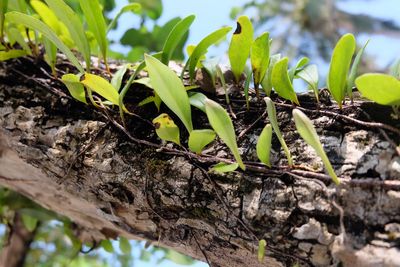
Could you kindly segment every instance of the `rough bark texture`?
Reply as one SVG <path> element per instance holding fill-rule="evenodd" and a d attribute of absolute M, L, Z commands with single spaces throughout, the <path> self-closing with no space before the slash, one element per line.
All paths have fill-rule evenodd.
<path fill-rule="evenodd" d="M 218 142 L 201 157 L 171 146 L 155 147 L 158 141 L 152 128 L 144 121 L 154 119 L 156 112 L 149 106 L 134 111 L 143 118 L 128 117 L 126 132 L 93 108 L 76 102 L 65 95 L 66 91 L 58 82 L 29 69 L 31 62 L 25 59 L 1 65 L 0 82 L 0 184 L 11 188 L 31 198 L 45 207 L 68 217 L 81 226 L 87 239 L 113 238 L 120 234 L 129 238 L 151 240 L 153 244 L 169 247 L 216 266 L 292 266 L 297 263 L 301 266 L 328 266 L 341 264 L 345 266 L 400 266 L 400 159 L 390 139 L 399 144 L 399 134 L 395 129 L 377 124 L 360 123 L 357 119 L 365 121 L 378 120 L 396 126 L 390 115 L 390 110 L 367 102 L 357 101 L 338 115 L 336 107 L 326 100 L 318 110 L 309 95 L 302 96 L 300 101 L 307 115 L 313 119 L 325 149 L 342 182 L 340 186 L 335 186 L 323 172 L 323 165 L 312 149 L 299 138 L 290 115 L 292 106 L 277 100 L 278 115 L 282 131 L 293 155 L 296 166 L 290 170 L 277 140 L 273 140 L 273 169 L 268 169 L 256 163 L 255 147 L 256 139 L 267 119 L 262 119 L 245 133 L 239 143 L 248 166 L 247 170 L 221 175 L 207 172 L 208 167 L 222 158 L 232 158 L 224 146 Z M 263 113 L 266 108 L 253 103 L 250 111 L 246 113 L 243 105 L 233 100 L 233 110 L 237 115 L 235 122 L 239 134 Z M 256 253 L 258 240 L 264 238 L 268 242 L 265 263 L 258 263 Z M 204 115 L 194 110 L 196 128 L 204 128 Z M 137 89 L 127 99 L 132 102 L 146 97 L 142 90 Z M 118 120 L 116 113 L 108 111 L 109 116 Z M 22 73 L 35 80 L 23 78 Z"/>
<path fill-rule="evenodd" d="M 0 267 L 23 267 L 25 262 L 26 257 L 28 254 L 30 246 L 35 236 L 36 231 L 29 231 L 24 225 L 20 214 L 16 213 L 14 217 L 13 223 L 8 231 L 6 241 L 0 253 Z"/>

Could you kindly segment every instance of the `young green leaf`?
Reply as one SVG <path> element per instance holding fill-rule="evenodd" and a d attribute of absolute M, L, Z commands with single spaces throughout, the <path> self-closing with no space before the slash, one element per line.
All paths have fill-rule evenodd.
<path fill-rule="evenodd" d="M 262 35 L 255 39 L 254 43 L 252 44 L 251 49 L 250 55 L 253 74 L 254 85 L 258 96 L 259 94 L 258 87 L 261 82 L 264 78 L 265 75 L 268 68 L 270 51 L 269 43 L 270 43 L 269 37 L 269 33 L 265 31 Z"/>
<path fill-rule="evenodd" d="M 8 0 L 0 0 L 0 40 L 3 40 L 4 36 L 4 30 L 5 14 L 7 11 L 8 4 Z"/>
<path fill-rule="evenodd" d="M 216 135 L 214 131 L 209 129 L 204 129 L 200 130 L 193 130 L 190 134 L 188 144 L 190 150 L 198 154 L 200 154 L 204 148 L 206 146 L 210 143 L 215 139 Z"/>
<path fill-rule="evenodd" d="M 0 51 L 0 61 L 5 61 L 7 60 L 16 58 L 21 57 L 27 55 L 27 52 L 23 50 L 20 50 L 15 49 L 11 50 L 5 51 Z"/>
<path fill-rule="evenodd" d="M 114 253 L 114 249 L 111 241 L 107 239 L 105 239 L 100 242 L 100 245 L 106 252 L 110 253 Z"/>
<path fill-rule="evenodd" d="M 39 20 L 34 18 L 31 16 L 14 11 L 6 13 L 6 20 L 11 23 L 20 24 L 24 25 L 26 27 L 31 28 L 43 34 L 47 38 L 55 44 L 59 50 L 64 53 L 64 54 L 70 61 L 79 71 L 83 73 L 84 71 L 79 61 L 71 51 L 57 36 L 51 28 Z"/>
<path fill-rule="evenodd" d="M 122 253 L 127 254 L 125 255 L 130 255 L 131 253 L 132 248 L 130 243 L 129 240 L 124 237 L 120 237 L 119 240 L 119 247 Z"/>
<path fill-rule="evenodd" d="M 56 75 L 56 70 L 55 70 L 57 51 L 57 47 L 48 39 L 44 36 L 42 36 L 42 40 L 45 50 L 44 60 L 48 63 L 52 70 L 52 73 L 55 77 Z"/>
<path fill-rule="evenodd" d="M 206 112 L 205 107 L 205 101 L 207 98 L 204 94 L 196 92 L 195 93 L 191 92 L 193 93 L 189 93 L 189 100 L 191 105 L 199 109 L 205 113 Z"/>
<path fill-rule="evenodd" d="M 123 78 L 128 69 L 131 65 L 132 64 L 125 64 L 116 72 L 115 73 L 112 78 L 111 81 L 112 86 L 116 89 L 114 90 L 120 91 Z"/>
<path fill-rule="evenodd" d="M 107 66 L 107 59 L 108 41 L 106 37 L 106 25 L 105 21 L 100 4 L 98 0 L 79 0 L 81 8 L 84 14 L 87 23 L 90 30 L 93 34 L 98 44 L 106 66 Z"/>
<path fill-rule="evenodd" d="M 231 29 L 231 27 L 224 27 L 220 29 L 213 32 L 207 36 L 202 40 L 200 42 L 194 49 L 186 64 L 188 65 L 189 71 L 190 81 L 192 81 L 194 77 L 195 71 L 196 66 L 202 56 L 206 54 L 209 47 L 224 38 Z M 183 70 L 183 72 L 186 68 L 186 65 Z"/>
<path fill-rule="evenodd" d="M 73 98 L 86 104 L 88 104 L 87 103 L 85 95 L 85 90 L 83 86 L 80 82 L 80 75 L 70 74 L 66 74 L 62 76 L 62 81 L 66 86 L 70 93 Z"/>
<path fill-rule="evenodd" d="M 132 12 L 138 14 L 141 12 L 142 8 L 142 6 L 138 3 L 129 3 L 121 8 L 119 12 L 117 13 L 109 24 L 107 28 L 107 33 L 112 29 L 113 29 L 118 20 L 122 14 L 129 12 Z"/>
<path fill-rule="evenodd" d="M 338 186 L 340 182 L 334 171 L 334 170 L 326 154 L 323 149 L 316 131 L 312 123 L 308 117 L 304 113 L 297 109 L 293 109 L 293 116 L 296 126 L 296 128 L 302 138 L 312 147 L 313 147 L 317 154 L 323 162 L 328 173 L 331 177 L 333 181 Z"/>
<path fill-rule="evenodd" d="M 293 80 L 296 74 L 301 71 L 306 64 L 308 64 L 309 60 L 310 59 L 306 57 L 302 57 L 296 64 L 296 65 L 291 68 L 288 72 L 289 78 L 292 83 L 293 81 Z"/>
<path fill-rule="evenodd" d="M 262 264 L 264 260 L 265 256 L 266 243 L 267 242 L 263 239 L 259 241 L 258 252 L 258 259 L 259 263 L 261 263 Z"/>
<path fill-rule="evenodd" d="M 244 70 L 251 48 L 253 41 L 254 30 L 252 24 L 250 20 L 247 16 L 240 16 L 237 21 L 237 27 L 232 37 L 228 53 L 229 58 L 232 71 L 234 75 L 236 82 L 239 82 L 240 77 Z"/>
<path fill-rule="evenodd" d="M 22 220 L 25 227 L 28 231 L 33 232 L 36 228 L 38 224 L 38 219 L 34 217 L 30 216 L 26 214 L 22 214 Z"/>
<path fill-rule="evenodd" d="M 112 85 L 105 79 L 97 75 L 86 73 L 84 78 L 85 79 L 80 82 L 84 85 L 89 89 L 97 93 L 113 104 L 118 106 L 119 104 L 119 97 L 118 93 Z"/>
<path fill-rule="evenodd" d="M 389 75 L 376 73 L 368 73 L 370 74 L 365 74 L 357 78 L 355 82 L 357 89 L 361 92 L 363 96 L 379 104 L 386 105 L 400 105 L 400 81 L 394 77 Z"/>
<path fill-rule="evenodd" d="M 288 161 L 288 165 L 291 166 L 293 165 L 293 161 L 291 155 L 291 154 L 284 140 L 279 128 L 277 120 L 275 104 L 273 102 L 269 97 L 265 97 L 264 99 L 266 103 L 268 116 L 273 129 L 278 139 L 282 146 Z"/>
<path fill-rule="evenodd" d="M 7 35 L 9 39 L 12 39 L 17 42 L 26 53 L 30 55 L 31 54 L 31 50 L 20 31 L 15 27 L 8 27 L 7 31 Z"/>
<path fill-rule="evenodd" d="M 155 91 L 161 99 L 181 120 L 185 126 L 189 133 L 193 130 L 192 122 L 191 109 L 189 99 L 186 91 L 184 86 L 182 82 L 178 77 L 175 72 L 155 58 L 151 56 L 146 54 L 145 56 L 145 60 L 151 83 Z"/>
<path fill-rule="evenodd" d="M 355 37 L 351 34 L 344 34 L 340 39 L 336 45 L 333 52 L 331 60 L 327 82 L 328 87 L 333 97 L 338 104 L 340 109 L 342 107 L 342 102 L 344 99 L 346 91 L 348 74 L 352 58 L 355 51 L 356 45 Z"/>
<path fill-rule="evenodd" d="M 227 86 L 225 80 L 224 74 L 222 70 L 218 64 L 216 67 L 217 75 L 219 78 L 222 86 L 224 90 L 226 102 L 229 106 L 230 102 L 229 96 L 227 90 Z"/>
<path fill-rule="evenodd" d="M 206 113 L 211 126 L 218 135 L 231 151 L 240 167 L 243 170 L 245 170 L 245 166 L 242 161 L 236 141 L 236 137 L 234 129 L 233 124 L 228 114 L 224 108 L 217 103 L 209 99 L 205 99 L 205 105 Z"/>
<path fill-rule="evenodd" d="M 162 50 L 163 51 L 161 60 L 164 64 L 168 65 L 169 61 L 171 58 L 176 48 L 182 39 L 188 31 L 195 18 L 195 15 L 190 15 L 178 22 L 174 27 L 168 36 L 166 41 Z"/>
<path fill-rule="evenodd" d="M 273 86 L 272 85 L 272 72 L 273 68 L 277 62 L 281 59 L 281 55 L 279 54 L 275 54 L 270 57 L 270 60 L 268 68 L 264 77 L 264 78 L 261 83 L 262 87 L 265 92 L 267 96 L 270 96 Z"/>
<path fill-rule="evenodd" d="M 153 123 L 155 127 L 157 135 L 163 140 L 173 142 L 179 145 L 180 145 L 180 133 L 179 129 L 174 122 L 169 116 L 168 114 L 164 113 L 163 113 L 153 120 Z"/>
<path fill-rule="evenodd" d="M 216 172 L 219 173 L 223 173 L 232 172 L 236 170 L 239 166 L 239 164 L 237 163 L 228 164 L 223 162 L 220 162 L 212 167 L 211 170 Z"/>
<path fill-rule="evenodd" d="M 367 41 L 364 45 L 358 52 L 353 62 L 350 72 L 347 82 L 347 95 L 351 98 L 349 99 L 353 100 L 352 89 L 355 84 L 355 81 L 357 73 L 358 68 L 360 63 L 361 63 L 361 59 L 367 45 L 368 45 L 369 41 L 368 39 Z"/>
<path fill-rule="evenodd" d="M 260 161 L 269 167 L 271 167 L 270 158 L 270 154 L 272 143 L 272 128 L 270 124 L 267 124 L 262 131 L 260 135 L 257 143 L 256 148 L 257 155 Z"/>
<path fill-rule="evenodd" d="M 244 86 L 244 90 L 246 105 L 248 111 L 250 107 L 249 94 L 250 83 L 253 76 L 253 74 L 251 70 L 247 70 L 249 71 L 246 71 L 246 78 Z"/>
<path fill-rule="evenodd" d="M 288 60 L 287 56 L 276 63 L 273 68 L 271 78 L 272 84 L 275 90 L 280 96 L 297 104 L 298 105 L 300 105 L 295 92 L 292 84 L 289 77 L 287 69 L 288 69 Z"/>
<path fill-rule="evenodd" d="M 306 67 L 296 74 L 295 78 L 299 78 L 306 82 L 309 86 L 314 92 L 317 102 L 319 102 L 319 95 L 318 86 L 319 78 L 317 66 L 314 64 L 313 64 Z"/>
<path fill-rule="evenodd" d="M 216 83 L 217 69 L 217 65 L 218 65 L 220 60 L 216 57 L 212 57 L 212 58 L 201 61 L 203 67 L 209 75 L 211 79 L 213 88 L 209 88 L 212 89 L 215 89 Z M 212 91 L 215 92 L 214 90 Z"/>
<path fill-rule="evenodd" d="M 90 71 L 91 61 L 91 53 L 89 43 L 86 37 L 83 25 L 80 20 L 77 14 L 62 0 L 45 0 L 48 5 L 54 12 L 59 20 L 67 27 L 71 37 L 75 44 L 78 52 L 82 54 L 85 60 L 87 70 Z"/>

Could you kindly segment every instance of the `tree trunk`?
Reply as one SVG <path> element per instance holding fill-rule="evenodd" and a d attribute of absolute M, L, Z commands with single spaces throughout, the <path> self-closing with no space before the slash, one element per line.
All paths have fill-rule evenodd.
<path fill-rule="evenodd" d="M 396 146 L 399 142 L 398 122 L 391 118 L 389 108 L 358 100 L 341 111 L 326 96 L 318 107 L 309 94 L 300 96 L 301 108 L 313 121 L 326 151 L 341 181 L 339 186 L 334 185 L 324 171 L 322 163 L 311 148 L 297 134 L 291 116 L 292 106 L 274 97 L 277 106 L 279 123 L 296 165 L 290 169 L 277 140 L 273 139 L 272 168 L 267 168 L 257 162 L 255 147 L 257 137 L 268 120 L 264 115 L 265 106 L 254 101 L 247 112 L 242 98 L 232 98 L 232 109 L 237 117 L 234 121 L 247 169 L 226 174 L 207 172 L 210 166 L 221 161 L 228 162 L 232 157 L 222 142 L 218 141 L 200 156 L 170 144 L 161 145 L 149 123 L 158 113 L 152 105 L 136 108 L 137 103 L 150 94 L 141 87 L 133 88 L 126 98 L 127 107 L 136 114 L 127 118 L 125 128 L 121 126 L 117 111 L 103 111 L 74 101 L 58 81 L 46 75 L 45 69 L 28 58 L 1 64 L 0 77 L 0 184 L 23 194 L 45 207 L 68 217 L 85 229 L 86 239 L 114 238 L 119 235 L 134 239 L 147 239 L 154 244 L 171 248 L 215 266 L 294 266 L 328 266 L 341 264 L 345 266 L 400 266 L 400 158 Z M 194 123 L 197 129 L 209 128 L 204 114 L 193 108 Z M 263 263 L 257 261 L 257 246 L 260 239 L 267 240 L 266 257 Z M 187 134 L 181 129 L 182 140 L 187 140 Z"/>
<path fill-rule="evenodd" d="M 30 245 L 34 238 L 36 231 L 29 231 L 23 223 L 21 215 L 18 213 L 16 213 L 13 220 L 13 223 L 10 227 L 6 236 L 6 240 L 4 245 L 0 253 L 0 267 L 23 267 L 25 262 L 26 257 L 29 251 Z"/>

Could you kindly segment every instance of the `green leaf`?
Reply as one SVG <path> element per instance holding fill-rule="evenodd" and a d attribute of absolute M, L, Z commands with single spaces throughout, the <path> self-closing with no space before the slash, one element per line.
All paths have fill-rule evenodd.
<path fill-rule="evenodd" d="M 13 27 L 9 27 L 7 30 L 7 35 L 9 39 L 13 39 L 14 40 L 20 45 L 23 50 L 27 52 L 27 54 L 31 55 L 31 50 L 20 31 L 17 28 Z"/>
<path fill-rule="evenodd" d="M 47 63 L 48 63 L 52 70 L 53 75 L 55 76 L 56 72 L 55 68 L 57 57 L 57 47 L 48 39 L 44 36 L 42 36 L 42 42 L 45 49 L 45 53 L 44 58 Z"/>
<path fill-rule="evenodd" d="M 148 17 L 154 20 L 157 20 L 161 15 L 163 10 L 162 1 L 160 0 L 129 0 L 129 2 L 136 2 L 142 5 L 142 9 Z"/>
<path fill-rule="evenodd" d="M 289 78 L 292 83 L 293 81 L 293 80 L 296 74 L 301 71 L 306 64 L 308 64 L 309 60 L 310 59 L 306 57 L 302 57 L 296 64 L 296 65 L 291 68 L 288 72 Z"/>
<path fill-rule="evenodd" d="M 138 14 L 141 12 L 142 8 L 142 6 L 138 3 L 129 3 L 121 8 L 119 12 L 114 17 L 108 26 L 106 31 L 107 33 L 112 29 L 113 29 L 118 20 L 122 14 L 129 12 L 132 12 Z"/>
<path fill-rule="evenodd" d="M 86 73 L 84 78 L 85 79 L 80 82 L 84 85 L 89 89 L 97 93 L 115 105 L 119 106 L 119 95 L 118 93 L 112 85 L 105 79 L 97 75 Z"/>
<path fill-rule="evenodd" d="M 169 116 L 168 114 L 164 113 L 163 113 L 153 120 L 153 123 L 155 127 L 157 135 L 163 140 L 173 142 L 179 145 L 180 145 L 180 133 L 179 129 L 174 122 Z"/>
<path fill-rule="evenodd" d="M 200 154 L 204 148 L 206 146 L 212 142 L 215 139 L 216 135 L 214 131 L 209 129 L 204 129 L 200 130 L 193 130 L 190 134 L 188 144 L 190 150 L 198 154 Z"/>
<path fill-rule="evenodd" d="M 8 0 L 0 0 L 0 39 L 3 39 L 4 35 L 4 30 L 5 14 L 7 11 L 8 4 Z"/>
<path fill-rule="evenodd" d="M 250 106 L 249 97 L 249 93 L 250 83 L 253 76 L 253 72 L 252 74 L 251 70 L 247 70 L 249 71 L 246 71 L 246 78 L 243 91 L 244 90 L 246 105 L 246 106 L 249 111 Z"/>
<path fill-rule="evenodd" d="M 114 253 L 114 249 L 111 241 L 107 239 L 105 239 L 101 241 L 100 245 L 106 252 L 110 253 Z"/>
<path fill-rule="evenodd" d="M 200 41 L 200 43 L 194 48 L 193 52 L 189 58 L 187 63 L 189 67 L 190 82 L 191 81 L 192 81 L 194 77 L 195 71 L 196 66 L 202 56 L 206 54 L 209 47 L 224 38 L 231 29 L 231 27 L 224 27 L 220 29 L 213 32 Z M 183 71 L 186 69 L 185 67 Z"/>
<path fill-rule="evenodd" d="M 131 253 L 132 248 L 130 243 L 129 240 L 124 237 L 120 237 L 119 240 L 119 247 L 122 253 L 128 255 L 132 254 Z"/>
<path fill-rule="evenodd" d="M 235 171 L 239 166 L 239 164 L 237 163 L 229 164 L 222 162 L 220 162 L 212 167 L 211 170 L 220 173 L 232 172 Z"/>
<path fill-rule="evenodd" d="M 283 148 L 288 161 L 288 166 L 293 166 L 293 162 L 290 151 L 289 150 L 284 140 L 278 125 L 275 105 L 272 100 L 268 97 L 265 97 L 264 99 L 266 103 L 267 107 L 267 111 L 270 122 L 277 137 Z"/>
<path fill-rule="evenodd" d="M 276 63 L 281 59 L 281 55 L 279 54 L 275 54 L 270 57 L 270 60 L 268 68 L 264 77 L 264 78 L 261 83 L 262 87 L 265 92 L 267 96 L 270 96 L 273 86 L 272 83 L 272 71 Z"/>
<path fill-rule="evenodd" d="M 193 265 L 194 261 L 193 259 L 187 256 L 175 251 L 171 249 L 166 250 L 165 259 L 167 259 L 177 264 L 182 265 Z"/>
<path fill-rule="evenodd" d="M 297 104 L 298 105 L 300 105 L 298 101 L 297 96 L 295 92 L 287 71 L 288 67 L 288 60 L 287 56 L 276 63 L 273 68 L 271 78 L 272 84 L 275 90 L 280 96 Z"/>
<path fill-rule="evenodd" d="M 130 69 L 131 64 L 127 63 L 129 64 L 124 64 L 123 67 L 118 70 L 113 76 L 111 80 L 111 84 L 115 89 L 118 92 L 121 88 L 122 81 L 124 76 L 128 69 L 129 67 Z"/>
<path fill-rule="evenodd" d="M 189 93 L 189 100 L 191 105 L 199 109 L 205 113 L 206 113 L 205 106 L 205 101 L 207 98 L 204 94 L 196 92 L 194 93 Z"/>
<path fill-rule="evenodd" d="M 221 84 L 224 90 L 226 102 L 228 104 L 230 103 L 229 94 L 228 96 L 226 81 L 225 83 L 225 78 L 222 70 L 219 65 L 216 65 L 217 76 L 219 77 Z"/>
<path fill-rule="evenodd" d="M 83 73 L 84 71 L 78 59 L 74 55 L 71 51 L 57 36 L 48 26 L 39 20 L 34 18 L 31 16 L 14 11 L 6 13 L 6 17 L 7 21 L 11 23 L 20 24 L 24 25 L 26 27 L 31 28 L 42 33 L 47 38 L 55 44 L 59 50 L 64 53 L 64 54 L 70 61 L 79 71 Z"/>
<path fill-rule="evenodd" d="M 247 16 L 240 16 L 237 21 L 237 27 L 232 37 L 229 48 L 228 54 L 231 67 L 233 73 L 235 78 L 236 82 L 239 82 L 240 77 L 244 70 L 251 48 L 253 41 L 254 30 L 252 24 L 250 20 Z"/>
<path fill-rule="evenodd" d="M 211 77 L 213 88 L 211 89 L 215 89 L 216 83 L 217 70 L 217 66 L 219 63 L 219 58 L 215 57 L 201 61 L 201 63 L 203 66 L 203 67 L 209 75 Z"/>
<path fill-rule="evenodd" d="M 312 147 L 313 147 L 317 154 L 323 162 L 327 171 L 336 185 L 339 185 L 340 182 L 334 171 L 334 170 L 326 154 L 323 149 L 316 131 L 312 123 L 308 117 L 304 113 L 297 109 L 293 109 L 293 116 L 296 126 L 297 130 L 302 138 Z"/>
<path fill-rule="evenodd" d="M 179 44 L 182 39 L 188 31 L 193 22 L 195 18 L 195 15 L 190 15 L 178 22 L 174 27 L 168 36 L 166 41 L 162 50 L 163 51 L 162 58 L 162 62 L 167 65 L 173 54 L 176 48 Z"/>
<path fill-rule="evenodd" d="M 4 51 L 0 51 L 0 61 L 5 61 L 11 59 L 18 58 L 27 55 L 27 52 L 23 50 L 20 50 L 14 49 L 12 50 Z"/>
<path fill-rule="evenodd" d="M 396 61 L 395 62 L 390 68 L 390 75 L 394 76 L 395 78 L 400 79 L 400 59 Z"/>
<path fill-rule="evenodd" d="M 394 77 L 389 75 L 376 73 L 369 73 L 361 76 L 356 79 L 355 83 L 358 89 L 362 94 L 365 97 L 379 104 L 386 105 L 400 105 L 400 81 Z"/>
<path fill-rule="evenodd" d="M 62 42 L 68 46 L 69 48 L 73 47 L 73 42 L 67 28 L 66 27 L 57 17 L 53 10 L 49 8 L 46 4 L 38 0 L 32 0 L 30 3 L 32 7 L 35 11 L 40 17 L 42 21 L 46 24 L 55 32 Z"/>
<path fill-rule="evenodd" d="M 270 124 L 267 124 L 262 131 L 260 135 L 257 143 L 256 148 L 257 155 L 260 161 L 269 167 L 271 167 L 270 158 L 270 154 L 272 143 L 272 128 Z"/>
<path fill-rule="evenodd" d="M 355 84 L 355 81 L 357 73 L 358 68 L 360 63 L 361 63 L 361 59 L 367 45 L 368 45 L 369 41 L 369 38 L 366 43 L 364 45 L 358 52 L 353 62 L 348 79 L 347 84 L 347 95 L 353 100 L 352 89 Z"/>
<path fill-rule="evenodd" d="M 259 263 L 263 263 L 265 256 L 266 243 L 267 242 L 263 239 L 259 241 L 258 252 L 258 259 Z"/>
<path fill-rule="evenodd" d="M 314 64 L 306 67 L 296 74 L 296 78 L 299 78 L 306 82 L 314 92 L 314 93 L 318 103 L 319 101 L 319 97 L 318 84 L 319 80 L 318 69 L 316 65 Z"/>
<path fill-rule="evenodd" d="M 233 124 L 228 114 L 224 108 L 217 103 L 209 99 L 206 99 L 205 102 L 206 113 L 211 126 L 218 135 L 231 151 L 240 167 L 243 170 L 245 170 L 245 166 L 242 161 L 236 141 L 236 137 Z"/>
<path fill-rule="evenodd" d="M 347 84 L 347 78 L 352 58 L 355 51 L 356 45 L 355 37 L 351 34 L 344 34 L 340 39 L 336 45 L 333 52 L 330 65 L 327 82 L 328 87 L 333 97 L 338 104 L 340 109 L 342 107 L 342 102 L 345 96 Z"/>
<path fill-rule="evenodd" d="M 25 227 L 29 232 L 33 232 L 36 228 L 38 223 L 38 219 L 28 215 L 24 214 L 22 214 L 22 220 Z"/>
<path fill-rule="evenodd" d="M 89 43 L 86 37 L 83 25 L 80 20 L 77 14 L 62 0 L 45 0 L 48 5 L 54 12 L 59 20 L 67 27 L 71 37 L 75 44 L 77 48 L 78 52 L 82 54 L 85 60 L 87 70 L 90 70 L 91 62 L 90 58 L 91 54 Z"/>
<path fill-rule="evenodd" d="M 251 47 L 251 51 L 250 55 L 253 74 L 254 85 L 257 91 L 259 86 L 265 75 L 268 68 L 269 60 L 270 49 L 269 44 L 269 33 L 265 32 L 255 40 Z"/>
<path fill-rule="evenodd" d="M 81 8 L 84 14 L 87 23 L 90 30 L 93 34 L 98 44 L 106 66 L 107 66 L 107 59 L 108 41 L 106 37 L 106 25 L 105 21 L 100 4 L 99 4 L 98 0 L 79 0 Z"/>
<path fill-rule="evenodd" d="M 193 130 L 192 122 L 191 109 L 189 99 L 187 93 L 183 84 L 174 71 L 167 66 L 163 64 L 157 59 L 151 56 L 146 54 L 145 56 L 145 60 L 151 83 L 155 91 L 159 96 L 164 103 L 179 117 L 185 126 L 189 133 Z"/>
<path fill-rule="evenodd" d="M 85 90 L 83 86 L 80 82 L 80 75 L 70 74 L 66 74 L 62 76 L 62 81 L 66 86 L 70 93 L 72 97 L 79 101 L 84 103 L 87 104 L 86 98 L 85 95 Z"/>

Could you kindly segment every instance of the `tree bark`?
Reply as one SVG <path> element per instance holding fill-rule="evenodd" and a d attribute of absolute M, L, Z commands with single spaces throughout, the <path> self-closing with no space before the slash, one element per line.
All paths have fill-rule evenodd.
<path fill-rule="evenodd" d="M 0 267 L 23 267 L 30 248 L 32 242 L 37 231 L 29 231 L 23 223 L 21 215 L 17 212 L 14 217 L 13 222 L 6 236 L 6 240 L 4 245 L 0 253 Z"/>
<path fill-rule="evenodd" d="M 224 174 L 208 172 L 209 166 L 232 158 L 224 145 L 219 141 L 201 155 L 196 155 L 178 147 L 160 144 L 149 122 L 158 115 L 152 105 L 134 109 L 135 105 L 149 94 L 144 88 L 133 88 L 127 98 L 128 108 L 135 111 L 135 116 L 127 117 L 126 128 L 122 127 L 117 112 L 100 110 L 74 101 L 58 81 L 48 76 L 28 58 L 1 64 L 0 76 L 0 184 L 23 194 L 47 208 L 68 217 L 86 230 L 84 238 L 97 240 L 122 235 L 129 238 L 150 240 L 153 244 L 171 248 L 215 266 L 294 266 L 332 266 L 400 266 L 400 159 L 396 146 L 399 142 L 398 122 L 390 117 L 391 109 L 358 99 L 340 111 L 326 96 L 318 107 L 308 93 L 300 96 L 301 108 L 313 121 L 326 151 L 341 181 L 339 186 L 334 185 L 324 171 L 322 163 L 311 148 L 297 134 L 291 116 L 293 106 L 275 98 L 280 126 L 295 162 L 295 166 L 290 168 L 277 140 L 273 139 L 272 168 L 267 168 L 257 162 L 255 147 L 257 137 L 268 120 L 263 114 L 266 107 L 253 102 L 250 111 L 246 111 L 245 104 L 239 99 L 232 98 L 232 111 L 238 115 L 234 121 L 247 170 Z M 209 128 L 205 116 L 193 107 L 196 129 Z M 263 263 L 257 261 L 257 246 L 260 239 L 267 240 L 266 257 Z M 182 128 L 182 140 L 188 137 Z"/>

